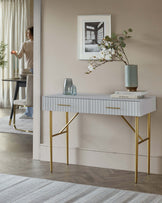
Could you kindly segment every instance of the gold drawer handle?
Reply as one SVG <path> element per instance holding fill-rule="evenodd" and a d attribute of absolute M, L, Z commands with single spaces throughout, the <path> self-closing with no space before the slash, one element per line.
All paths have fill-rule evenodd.
<path fill-rule="evenodd" d="M 108 109 L 121 109 L 118 107 L 105 107 Z"/>
<path fill-rule="evenodd" d="M 56 104 L 59 106 L 66 106 L 70 107 L 72 105 L 60 104 Z"/>

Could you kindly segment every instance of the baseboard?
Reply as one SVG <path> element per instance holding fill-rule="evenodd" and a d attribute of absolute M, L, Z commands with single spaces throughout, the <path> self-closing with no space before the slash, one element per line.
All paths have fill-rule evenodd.
<path fill-rule="evenodd" d="M 110 152 L 98 151 L 90 149 L 74 148 L 70 148 L 69 151 L 69 161 L 71 164 L 75 164 L 89 166 L 105 168 L 134 171 L 135 167 L 135 155 L 133 154 L 126 154 L 122 153 Z M 66 163 L 66 148 L 64 147 L 54 147 L 53 150 L 53 161 L 56 162 Z M 151 155 L 151 173 L 156 174 L 162 174 L 162 157 L 152 157 Z M 50 156 L 49 146 L 45 145 L 46 144 L 41 144 L 40 147 L 40 160 L 45 161 L 49 161 L 50 157 L 49 154 Z M 142 172 L 147 172 L 147 156 L 141 155 L 139 155 L 139 171 Z"/>

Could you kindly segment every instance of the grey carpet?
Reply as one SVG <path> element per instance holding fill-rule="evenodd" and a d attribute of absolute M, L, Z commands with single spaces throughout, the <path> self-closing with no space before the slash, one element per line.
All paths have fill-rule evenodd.
<path fill-rule="evenodd" d="M 144 193 L 122 190 L 86 185 L 77 184 L 64 182 L 54 181 L 43 179 L 32 178 L 17 176 L 12 175 L 0 174 L 0 203 L 44 203 L 42 202 L 49 203 L 70 203 L 74 202 L 79 203 L 100 203 L 104 202 L 113 203 L 124 203 L 128 202 L 133 203 L 162 203 L 162 195 L 159 195 Z"/>
<path fill-rule="evenodd" d="M 30 134 L 32 133 L 27 133 L 15 130 L 13 127 L 13 125 L 12 123 L 10 127 L 9 122 L 9 116 L 4 117 L 0 118 L 0 132 L 7 133 L 23 134 Z M 27 130 L 32 130 L 33 128 L 33 119 L 18 119 L 23 115 L 21 114 L 17 114 L 16 117 L 16 124 L 17 128 L 21 128 Z"/>

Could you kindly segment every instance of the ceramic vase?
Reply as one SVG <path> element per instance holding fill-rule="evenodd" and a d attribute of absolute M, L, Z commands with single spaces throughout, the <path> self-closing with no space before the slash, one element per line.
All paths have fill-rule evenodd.
<path fill-rule="evenodd" d="M 126 65 L 125 68 L 125 86 L 128 90 L 129 91 L 136 91 L 138 86 L 138 66 L 136 65 Z"/>

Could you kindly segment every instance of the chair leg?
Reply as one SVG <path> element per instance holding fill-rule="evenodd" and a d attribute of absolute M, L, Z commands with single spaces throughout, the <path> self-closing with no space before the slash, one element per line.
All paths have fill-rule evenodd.
<path fill-rule="evenodd" d="M 15 129 L 15 115 L 16 111 L 16 107 L 13 103 L 13 125 Z"/>
<path fill-rule="evenodd" d="M 26 132 L 33 133 L 33 131 L 29 130 L 20 129 L 16 127 L 16 105 L 13 105 L 13 125 L 14 129 L 22 132 Z"/>

